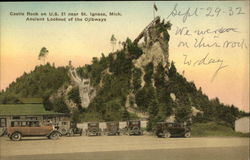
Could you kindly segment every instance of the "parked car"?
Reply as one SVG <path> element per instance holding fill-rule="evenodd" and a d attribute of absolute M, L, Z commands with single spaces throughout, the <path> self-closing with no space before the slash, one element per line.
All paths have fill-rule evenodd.
<path fill-rule="evenodd" d="M 91 122 L 89 123 L 88 124 L 88 129 L 86 131 L 86 135 L 88 136 L 92 135 L 99 136 L 101 135 L 102 131 L 99 127 L 99 123 L 97 122 Z"/>
<path fill-rule="evenodd" d="M 56 124 L 55 125 L 56 127 L 61 134 L 62 132 L 62 135 L 66 135 L 70 132 L 71 122 L 69 121 L 60 121 Z"/>
<path fill-rule="evenodd" d="M 72 136 L 78 134 L 81 136 L 83 132 L 83 129 L 77 127 L 77 123 L 75 122 L 70 122 L 70 126 L 69 130 L 67 134 L 67 136 Z"/>
<path fill-rule="evenodd" d="M 18 141 L 21 140 L 22 137 L 39 136 L 45 136 L 49 138 L 50 139 L 54 139 L 52 140 L 58 139 L 61 133 L 57 130 L 51 125 L 41 125 L 40 121 L 34 120 L 16 120 L 11 122 L 11 127 L 8 127 L 7 130 L 7 134 L 10 139 L 14 141 Z"/>
<path fill-rule="evenodd" d="M 104 131 L 105 134 L 108 135 L 120 135 L 119 124 L 119 122 L 106 122 L 106 127 Z"/>
<path fill-rule="evenodd" d="M 163 122 L 159 122 L 156 124 L 155 133 L 157 137 L 163 137 L 168 138 L 172 136 L 182 136 L 187 138 L 191 136 L 191 128 L 189 126 L 185 125 L 182 123 L 173 123 Z"/>
<path fill-rule="evenodd" d="M 127 128 L 126 126 L 128 135 L 142 135 L 143 133 L 143 131 L 141 129 L 141 122 L 138 120 L 129 120 L 131 121 L 127 121 Z"/>

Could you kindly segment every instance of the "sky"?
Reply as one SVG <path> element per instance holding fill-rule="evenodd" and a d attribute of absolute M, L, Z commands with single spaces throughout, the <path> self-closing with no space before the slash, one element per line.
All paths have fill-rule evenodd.
<path fill-rule="evenodd" d="M 63 66 L 67 65 L 70 59 L 75 67 L 91 63 L 92 57 L 100 57 L 103 52 L 106 56 L 113 50 L 110 41 L 111 36 L 113 33 L 118 41 L 125 41 L 127 37 L 134 39 L 153 19 L 154 15 L 171 22 L 172 26 L 169 32 L 170 36 L 169 47 L 169 60 L 174 62 L 179 73 L 183 74 L 189 81 L 193 81 L 198 88 L 201 87 L 203 92 L 207 94 L 210 98 L 218 97 L 223 104 L 233 104 L 242 110 L 249 111 L 249 1 L 243 1 L 175 1 L 168 2 L 160 1 L 155 3 L 158 11 L 154 11 L 153 6 L 154 2 L 106 2 L 0 2 L 0 73 L 0 90 L 5 89 L 8 85 L 25 72 L 28 73 L 33 70 L 35 66 L 44 63 L 38 59 L 38 55 L 41 48 L 46 47 L 49 51 L 46 61 L 51 63 L 55 63 L 56 66 Z M 61 12 L 70 13 L 78 13 L 85 12 L 88 16 L 75 16 L 84 20 L 82 21 L 69 21 L 65 22 L 53 21 L 46 21 L 46 17 L 53 18 L 47 14 L 56 12 L 61 15 Z M 37 17 L 41 18 L 43 16 L 27 16 L 27 12 L 40 14 L 46 12 L 45 21 L 26 21 L 26 17 Z M 96 16 L 91 18 L 106 18 L 105 22 L 93 21 L 95 22 L 88 22 L 83 19 L 90 18 L 90 13 L 106 13 L 107 16 Z M 122 16 L 109 16 L 109 12 L 119 12 Z M 187 33 L 187 35 L 179 35 L 177 30 L 184 27 L 185 30 L 181 33 Z M 196 35 L 199 31 L 210 31 L 200 35 Z M 180 45 L 181 42 L 186 43 L 187 46 Z M 120 49 L 120 45 L 116 45 L 116 49 Z M 200 47 L 206 45 L 210 45 L 210 47 Z M 218 71 L 214 79 L 213 75 Z M 70 18 L 73 16 L 68 16 L 65 18 Z M 19 15 L 22 12 L 24 16 Z"/>

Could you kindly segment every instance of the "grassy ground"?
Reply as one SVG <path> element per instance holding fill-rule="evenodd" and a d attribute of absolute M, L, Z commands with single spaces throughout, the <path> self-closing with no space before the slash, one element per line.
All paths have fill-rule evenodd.
<path fill-rule="evenodd" d="M 249 134 L 245 133 L 243 133 L 235 132 L 232 128 L 217 124 L 218 123 L 212 122 L 208 122 L 210 123 L 196 123 L 192 125 L 192 136 L 197 137 L 214 136 L 218 137 L 219 136 L 243 137 L 249 137 Z"/>

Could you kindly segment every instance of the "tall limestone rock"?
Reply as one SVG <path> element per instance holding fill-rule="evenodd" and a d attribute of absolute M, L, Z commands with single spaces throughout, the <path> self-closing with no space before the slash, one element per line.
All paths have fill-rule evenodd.
<path fill-rule="evenodd" d="M 167 72 L 168 72 L 169 64 L 169 42 L 170 36 L 168 32 L 171 28 L 171 24 L 170 22 L 166 22 L 166 24 L 164 20 L 161 21 L 160 17 L 158 16 L 147 25 L 143 30 L 137 37 L 133 42 L 142 48 L 143 54 L 137 59 L 133 59 L 133 63 L 135 67 L 136 68 L 140 69 L 141 73 L 142 73 L 140 78 L 141 84 L 141 88 L 143 88 L 145 84 L 144 78 L 145 74 L 145 70 L 144 69 L 149 63 L 153 63 L 153 72 L 155 73 L 158 65 L 161 64 L 165 70 Z M 135 97 L 134 93 L 130 92 L 126 100 L 126 107 L 128 111 L 136 113 L 139 117 L 147 117 L 149 116 L 145 113 L 138 113 L 139 112 L 134 109 L 137 108 L 137 104 L 135 103 L 134 102 L 132 107 L 130 101 L 135 102 Z M 151 77 L 152 86 L 155 87 L 155 82 L 153 77 Z M 168 77 L 166 73 L 164 77 L 166 81 L 168 81 Z M 141 39 L 145 40 L 144 41 L 140 43 Z M 143 116 L 139 116 L 142 115 L 143 114 Z"/>
<path fill-rule="evenodd" d="M 154 67 L 154 74 L 156 70 L 156 69 L 159 64 L 162 64 L 166 71 L 168 72 L 169 64 L 169 52 L 168 50 L 169 46 L 168 41 L 169 43 L 170 36 L 168 32 L 171 28 L 171 26 L 170 22 L 165 23 L 163 19 L 162 23 L 159 16 L 158 16 L 147 26 L 145 28 L 138 36 L 134 41 L 134 43 L 139 43 L 139 42 L 143 37 L 145 41 L 138 45 L 142 46 L 143 54 L 137 59 L 133 60 L 133 64 L 142 71 L 141 82 L 142 82 L 141 86 L 143 87 L 145 84 L 143 77 L 145 76 L 144 67 L 148 64 L 152 62 Z M 168 80 L 167 74 L 164 79 Z M 152 82 L 154 83 L 153 79 Z"/>
<path fill-rule="evenodd" d="M 96 91 L 94 87 L 90 85 L 90 80 L 89 78 L 85 79 L 80 77 L 77 73 L 75 68 L 73 68 L 70 64 L 69 74 L 72 83 L 79 88 L 79 93 L 81 101 L 81 105 L 83 108 L 87 108 L 90 103 L 91 100 L 95 97 L 96 93 Z"/>

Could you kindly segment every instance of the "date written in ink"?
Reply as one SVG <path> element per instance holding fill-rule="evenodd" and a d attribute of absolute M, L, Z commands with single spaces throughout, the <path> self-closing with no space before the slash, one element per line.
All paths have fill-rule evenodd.
<path fill-rule="evenodd" d="M 178 17 L 182 18 L 183 23 L 185 23 L 189 17 L 196 17 L 200 16 L 211 17 L 218 17 L 223 15 L 226 16 L 233 16 L 246 14 L 243 9 L 242 7 L 227 7 L 223 8 L 219 7 L 208 7 L 204 8 L 198 7 L 194 8 L 190 7 L 185 9 L 182 8 L 182 9 L 178 7 L 178 3 L 177 5 L 176 3 L 173 9 L 167 17 L 167 19 L 171 17 Z"/>

